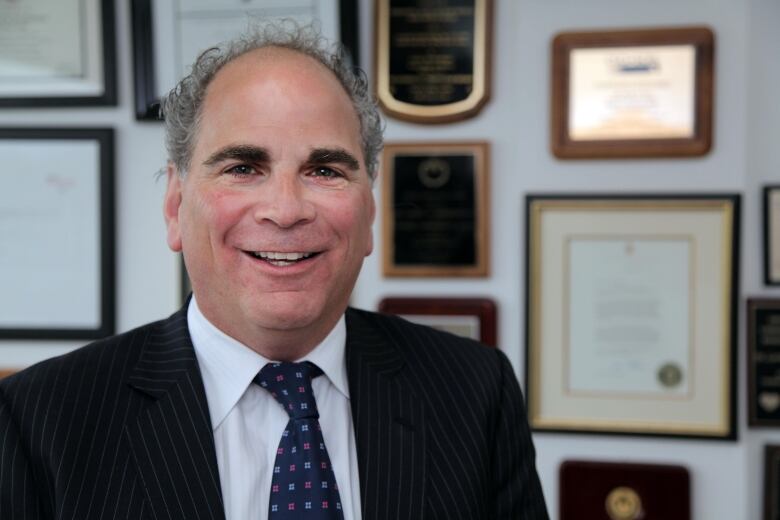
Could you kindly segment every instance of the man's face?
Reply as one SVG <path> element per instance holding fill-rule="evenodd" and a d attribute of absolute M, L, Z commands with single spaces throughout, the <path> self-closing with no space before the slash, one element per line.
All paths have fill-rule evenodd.
<path fill-rule="evenodd" d="M 198 303 L 205 316 L 224 332 L 258 350 L 271 339 L 286 335 L 317 342 L 330 330 L 344 310 L 365 256 L 372 251 L 371 225 L 376 211 L 362 153 L 358 118 L 347 95 L 333 74 L 311 58 L 285 49 L 265 49 L 244 54 L 221 69 L 208 87 L 190 169 L 182 180 L 171 166 L 165 203 L 169 245 L 174 251 L 182 250 Z"/>

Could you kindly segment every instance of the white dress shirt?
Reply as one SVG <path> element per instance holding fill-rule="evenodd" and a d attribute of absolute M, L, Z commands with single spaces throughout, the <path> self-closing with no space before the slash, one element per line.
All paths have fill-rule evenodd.
<path fill-rule="evenodd" d="M 227 520 L 267 520 L 273 467 L 282 433 L 288 422 L 288 415 L 269 392 L 251 382 L 268 360 L 219 330 L 204 317 L 193 296 L 188 309 L 188 326 L 202 375 L 211 418 L 225 510 Z M 360 520 L 360 493 L 356 446 L 350 405 L 345 353 L 346 327 L 343 315 L 326 339 L 300 361 L 310 361 L 318 366 L 325 374 L 314 379 L 312 385 L 319 413 L 322 432 L 337 482 L 345 520 Z"/>

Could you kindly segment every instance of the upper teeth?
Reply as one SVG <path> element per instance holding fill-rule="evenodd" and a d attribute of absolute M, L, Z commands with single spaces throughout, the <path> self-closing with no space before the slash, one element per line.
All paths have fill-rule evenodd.
<path fill-rule="evenodd" d="M 288 253 L 280 252 L 268 252 L 262 251 L 260 252 L 254 252 L 255 256 L 265 259 L 276 260 L 284 260 L 291 261 L 298 260 L 309 257 L 313 253 L 304 253 L 292 252 Z"/>

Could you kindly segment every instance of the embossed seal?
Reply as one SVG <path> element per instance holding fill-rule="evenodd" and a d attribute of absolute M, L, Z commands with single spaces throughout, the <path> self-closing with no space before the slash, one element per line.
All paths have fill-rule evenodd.
<path fill-rule="evenodd" d="M 659 382 L 663 385 L 670 388 L 678 386 L 681 382 L 683 378 L 683 373 L 681 368 L 677 364 L 669 362 L 662 365 L 659 369 L 657 375 Z"/>
<path fill-rule="evenodd" d="M 605 502 L 606 511 L 611 520 L 639 520 L 642 516 L 642 504 L 639 495 L 631 487 L 617 487 L 609 493 Z"/>

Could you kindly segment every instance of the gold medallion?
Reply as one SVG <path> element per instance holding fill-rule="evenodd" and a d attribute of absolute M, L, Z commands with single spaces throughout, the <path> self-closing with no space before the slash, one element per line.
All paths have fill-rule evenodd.
<path fill-rule="evenodd" d="M 606 511 L 611 520 L 638 520 L 642 512 L 642 506 L 640 497 L 632 488 L 626 487 L 617 487 L 611 491 L 607 497 L 605 504 Z"/>

